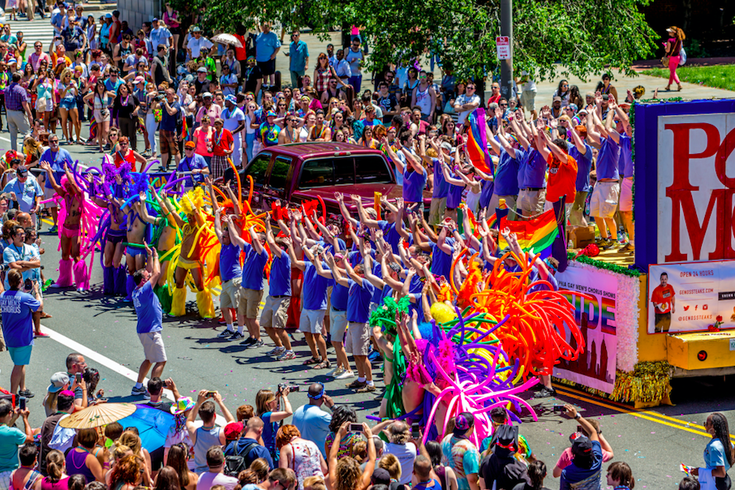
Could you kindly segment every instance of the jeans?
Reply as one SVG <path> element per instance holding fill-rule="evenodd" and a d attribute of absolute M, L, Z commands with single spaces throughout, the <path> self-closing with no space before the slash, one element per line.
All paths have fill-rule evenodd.
<path fill-rule="evenodd" d="M 246 139 L 247 149 L 246 147 L 247 163 L 248 163 L 252 160 L 253 156 L 254 145 L 255 139 L 255 132 L 251 133 L 246 133 Z"/>
<path fill-rule="evenodd" d="M 354 88 L 355 96 L 358 98 L 361 90 L 362 75 L 358 75 L 356 76 L 352 76 L 348 78 L 348 83 Z"/>
<path fill-rule="evenodd" d="M 24 111 L 7 110 L 7 114 L 6 114 L 11 143 L 11 149 L 17 152 L 17 138 L 19 132 L 22 138 L 31 130 Z"/>
<path fill-rule="evenodd" d="M 152 154 L 156 154 L 157 147 L 156 146 L 156 135 L 158 124 L 155 120 L 155 115 L 150 111 L 146 116 L 145 122 L 148 135 L 149 144 Z"/>
<path fill-rule="evenodd" d="M 291 82 L 292 88 L 300 87 L 300 83 L 299 83 L 302 77 L 304 76 L 305 72 L 304 70 L 299 71 L 295 71 L 291 70 L 290 72 Z"/>

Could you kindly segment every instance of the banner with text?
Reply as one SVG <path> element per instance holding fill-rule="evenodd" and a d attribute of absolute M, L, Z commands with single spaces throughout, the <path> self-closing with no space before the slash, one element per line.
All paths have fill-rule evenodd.
<path fill-rule="evenodd" d="M 735 260 L 675 264 L 663 264 L 651 265 L 649 269 L 648 294 L 648 334 L 657 333 L 705 331 L 714 324 L 720 315 L 723 325 L 719 328 L 735 328 Z"/>
<path fill-rule="evenodd" d="M 586 342 L 584 351 L 576 361 L 563 361 L 554 368 L 554 376 L 578 383 L 611 394 L 615 385 L 617 345 L 615 312 L 616 308 L 617 282 L 616 277 L 606 272 L 574 267 L 569 267 L 562 273 L 555 275 L 561 290 L 579 291 L 592 296 L 592 300 L 570 295 L 567 297 L 575 308 L 575 319 Z M 574 347 L 574 340 L 566 339 Z"/>

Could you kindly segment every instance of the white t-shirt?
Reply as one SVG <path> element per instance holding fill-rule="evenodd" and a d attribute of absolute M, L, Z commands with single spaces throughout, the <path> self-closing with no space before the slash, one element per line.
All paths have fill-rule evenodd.
<path fill-rule="evenodd" d="M 191 55 L 194 59 L 198 58 L 200 54 L 200 50 L 203 48 L 211 48 L 213 45 L 209 40 L 202 36 L 198 39 L 192 36 L 187 45 L 187 46 L 191 51 Z"/>
<path fill-rule="evenodd" d="M 480 97 L 476 94 L 469 97 L 465 94 L 462 94 L 457 97 L 454 104 L 462 106 L 469 103 L 480 103 Z M 458 125 L 463 124 L 465 120 L 468 116 L 474 109 L 460 112 L 458 118 Z"/>
<path fill-rule="evenodd" d="M 523 84 L 521 84 L 521 90 L 524 91 L 533 91 L 533 92 L 537 91 L 536 85 L 534 80 L 530 77 L 527 71 L 522 71 L 521 76 L 521 78 L 526 77 L 528 77 L 527 81 Z"/>
<path fill-rule="evenodd" d="M 239 483 L 237 478 L 231 477 L 221 473 L 214 473 L 207 471 L 209 472 L 202 473 L 199 477 L 196 488 L 198 490 L 210 490 L 213 486 L 218 485 L 224 486 L 226 490 L 234 490 L 235 486 Z"/>
<path fill-rule="evenodd" d="M 413 468 L 414 462 L 417 456 L 417 448 L 412 442 L 408 442 L 404 444 L 385 443 L 384 455 L 387 454 L 392 454 L 399 460 L 402 469 L 401 473 L 401 477 L 398 483 L 404 485 L 410 484 L 413 472 Z"/>

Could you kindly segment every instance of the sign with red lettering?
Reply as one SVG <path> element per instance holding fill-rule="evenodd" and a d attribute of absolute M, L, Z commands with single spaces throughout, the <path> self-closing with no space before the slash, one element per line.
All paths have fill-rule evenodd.
<path fill-rule="evenodd" d="M 511 59 L 510 38 L 507 36 L 497 36 L 496 38 L 497 56 L 498 60 L 502 60 Z"/>
<path fill-rule="evenodd" d="M 721 329 L 735 328 L 735 260 L 728 261 L 694 262 L 679 264 L 663 264 L 651 265 L 649 269 L 648 294 L 648 333 L 674 333 L 700 331 L 707 331 L 717 320 L 722 322 Z"/>
<path fill-rule="evenodd" d="M 657 263 L 722 260 L 735 258 L 733 199 L 735 191 L 735 157 L 731 158 L 735 143 L 735 113 L 707 113 L 683 115 L 663 115 L 657 118 L 658 147 L 657 170 Z M 652 192 L 653 188 L 649 185 L 645 190 L 636 188 L 636 192 Z"/>

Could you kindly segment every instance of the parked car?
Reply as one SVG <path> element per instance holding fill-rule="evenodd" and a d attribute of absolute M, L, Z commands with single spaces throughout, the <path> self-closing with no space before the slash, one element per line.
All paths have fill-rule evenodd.
<path fill-rule="evenodd" d="M 346 195 L 345 204 L 352 213 L 356 213 L 356 208 L 348 195 L 355 194 L 361 196 L 365 205 L 372 205 L 376 191 L 392 201 L 402 196 L 402 187 L 396 183 L 395 170 L 381 151 L 343 143 L 319 142 L 307 142 L 269 147 L 260 152 L 241 172 L 241 181 L 245 193 L 247 188 L 247 176 L 253 176 L 254 190 L 251 205 L 254 210 L 270 210 L 272 201 L 280 200 L 283 206 L 322 198 L 327 209 L 327 219 L 342 222 L 341 214 L 333 193 L 340 192 Z M 430 193 L 426 192 L 424 198 L 427 211 L 430 203 Z"/>

